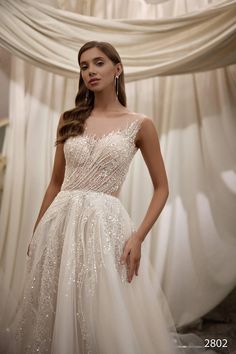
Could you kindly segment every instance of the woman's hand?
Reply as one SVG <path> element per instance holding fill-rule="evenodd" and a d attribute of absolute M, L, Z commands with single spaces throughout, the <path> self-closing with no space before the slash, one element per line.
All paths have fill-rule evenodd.
<path fill-rule="evenodd" d="M 121 264 L 125 264 L 125 262 L 127 262 L 128 268 L 128 281 L 131 282 L 135 271 L 136 276 L 138 276 L 138 271 L 140 263 L 141 255 L 141 247 L 142 241 L 137 237 L 137 233 L 134 233 L 126 242 L 123 251 L 123 253 L 120 259 Z"/>

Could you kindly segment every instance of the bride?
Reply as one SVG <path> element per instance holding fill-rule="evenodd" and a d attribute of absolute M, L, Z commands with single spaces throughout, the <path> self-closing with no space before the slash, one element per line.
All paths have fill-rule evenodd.
<path fill-rule="evenodd" d="M 27 253 L 27 275 L 23 294 L 16 316 L 10 321 L 1 321 L 1 353 L 18 354 L 46 353 L 55 354 L 170 354 L 217 353 L 211 350 L 207 351 L 201 340 L 192 334 L 184 335 L 178 334 L 165 297 L 158 282 L 154 285 L 151 279 L 157 278 L 147 256 L 142 250 L 142 246 L 148 233 L 161 213 L 168 197 L 168 182 L 160 147 L 157 131 L 151 118 L 127 109 L 123 66 L 119 55 L 111 43 L 91 41 L 84 44 L 79 51 L 78 58 L 80 69 L 79 87 L 74 108 L 61 114 L 58 124 L 56 142 L 56 150 L 51 180 L 45 193 Z M 119 200 L 119 193 L 128 171 L 131 161 L 139 148 L 148 168 L 153 185 L 153 195 L 142 223 L 136 228 L 126 209 Z"/>

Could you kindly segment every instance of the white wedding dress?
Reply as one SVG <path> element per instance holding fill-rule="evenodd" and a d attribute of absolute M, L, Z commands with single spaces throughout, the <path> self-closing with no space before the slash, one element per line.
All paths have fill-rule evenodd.
<path fill-rule="evenodd" d="M 60 191 L 46 211 L 36 228 L 31 246 L 30 255 L 27 259 L 27 272 L 24 293 L 14 320 L 1 329 L 1 353 L 20 354 L 151 354 L 205 353 L 205 349 L 191 347 L 187 348 L 182 344 L 187 339 L 189 345 L 194 344 L 195 336 L 190 334 L 186 336 L 177 334 L 165 297 L 160 287 L 152 283 L 150 274 L 153 270 L 147 256 L 142 254 L 138 276 L 134 275 L 130 284 L 127 280 L 127 264 L 121 265 L 119 261 L 126 241 L 136 229 L 129 215 L 117 196 L 128 171 L 130 163 L 138 149 L 135 144 L 135 138 L 144 118 L 135 114 L 125 119 L 104 119 L 89 117 L 85 132 L 81 135 L 69 138 L 64 145 L 66 163 L 65 178 Z"/>

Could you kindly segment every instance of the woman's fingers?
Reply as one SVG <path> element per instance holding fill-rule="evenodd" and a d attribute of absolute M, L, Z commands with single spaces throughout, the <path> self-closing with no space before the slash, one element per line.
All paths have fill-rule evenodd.
<path fill-rule="evenodd" d="M 141 257 L 141 243 L 134 237 L 130 237 L 125 243 L 124 247 L 123 248 L 123 253 L 120 259 L 121 264 L 123 264 L 127 263 L 127 279 L 130 283 L 131 282 L 134 274 L 138 275 L 138 270 Z"/>
<path fill-rule="evenodd" d="M 130 250 L 127 246 L 126 248 L 127 241 L 124 247 L 123 253 L 120 259 L 121 264 L 125 264 L 127 260 L 127 258 L 130 252 Z"/>
<path fill-rule="evenodd" d="M 134 273 L 137 275 L 138 275 L 138 271 L 140 260 L 136 260 L 133 258 L 129 256 L 128 258 L 129 258 L 128 275 L 128 281 L 131 282 L 133 277 Z"/>

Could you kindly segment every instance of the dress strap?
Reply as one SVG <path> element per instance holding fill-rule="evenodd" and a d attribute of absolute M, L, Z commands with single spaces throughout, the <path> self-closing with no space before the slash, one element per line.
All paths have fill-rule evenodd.
<path fill-rule="evenodd" d="M 126 132 L 128 135 L 132 144 L 135 144 L 135 142 L 137 134 L 141 127 L 142 123 L 144 119 L 145 118 L 139 118 L 137 119 L 136 119 L 130 124 L 129 125 L 126 131 Z"/>

